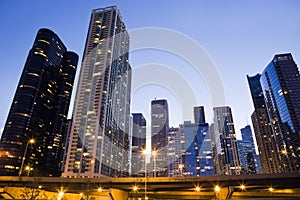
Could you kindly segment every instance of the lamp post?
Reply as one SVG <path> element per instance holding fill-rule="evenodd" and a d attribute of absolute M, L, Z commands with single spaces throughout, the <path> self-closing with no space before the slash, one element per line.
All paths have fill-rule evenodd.
<path fill-rule="evenodd" d="M 154 170 L 153 168 L 154 173 L 154 177 L 156 177 L 156 161 L 157 151 L 155 150 L 154 149 L 151 153 L 153 157 L 153 166 Z"/>
<path fill-rule="evenodd" d="M 30 139 L 27 143 L 26 146 L 22 160 L 21 166 L 19 172 L 19 176 L 21 176 L 24 164 L 24 163 L 26 156 L 28 148 L 29 143 L 30 144 L 32 144 L 36 141 L 34 139 Z"/>
<path fill-rule="evenodd" d="M 183 170 L 184 164 L 179 164 L 180 174 L 182 177 L 183 175 Z"/>
<path fill-rule="evenodd" d="M 146 182 L 147 174 L 147 164 L 146 166 L 147 160 L 146 162 L 147 158 L 147 150 L 145 149 L 144 148 L 143 153 L 145 157 L 144 166 L 145 164 L 145 200 L 147 199 L 147 180 Z"/>

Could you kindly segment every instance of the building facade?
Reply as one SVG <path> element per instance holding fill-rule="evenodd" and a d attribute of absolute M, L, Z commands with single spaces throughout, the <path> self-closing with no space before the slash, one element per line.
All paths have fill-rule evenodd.
<path fill-rule="evenodd" d="M 96 9 L 92 11 L 90 22 L 82 63 L 74 106 L 73 115 L 73 119 L 67 156 L 65 170 L 62 176 L 72 177 L 76 176 L 93 177 L 121 177 L 128 176 L 129 172 L 129 130 L 130 108 L 131 72 L 131 68 L 128 62 L 129 40 L 129 36 L 119 11 L 115 6 Z"/>
<path fill-rule="evenodd" d="M 143 155 L 143 150 L 145 150 L 146 146 L 146 120 L 143 115 L 142 113 L 132 113 L 133 122 L 132 127 L 132 140 L 131 145 L 132 143 L 131 150 L 132 148 L 131 161 L 131 176 L 137 177 L 138 176 L 144 177 L 145 175 L 145 155 Z"/>
<path fill-rule="evenodd" d="M 60 176 L 61 174 L 63 147 L 67 125 L 67 118 L 71 96 L 78 60 L 78 55 L 72 52 L 69 52 L 58 36 L 52 31 L 44 28 L 39 30 L 35 39 L 33 46 L 29 52 L 8 116 L 2 136 L 0 146 L 1 153 L 0 162 L 0 175 L 18 175 L 31 174 L 37 176 Z"/>
<path fill-rule="evenodd" d="M 214 126 L 213 124 L 214 129 L 212 132 L 212 138 L 214 146 L 213 148 L 214 152 L 215 172 L 218 175 L 224 174 L 225 175 L 239 175 L 241 170 L 237 148 L 236 137 L 233 119 L 232 115 L 231 108 L 227 106 L 222 107 L 213 107 L 214 113 Z"/>
<path fill-rule="evenodd" d="M 248 141 L 241 140 L 237 140 L 237 144 L 238 148 L 239 158 L 241 166 L 241 174 L 255 174 L 257 173 L 256 168 L 254 154 L 252 148 L 252 143 Z"/>
<path fill-rule="evenodd" d="M 299 142 L 300 134 L 300 78 L 297 66 L 291 54 L 278 54 L 280 55 L 275 55 L 273 59 L 263 72 L 261 76 L 260 81 L 265 99 L 266 105 L 276 144 L 280 162 L 280 172 L 296 172 L 300 171 L 300 140 Z"/>
<path fill-rule="evenodd" d="M 276 142 L 272 129 L 270 120 L 268 114 L 267 108 L 265 103 L 263 91 L 261 86 L 260 79 L 261 75 L 259 74 L 253 76 L 247 76 L 248 83 L 249 85 L 254 107 L 254 111 L 251 116 L 253 126 L 257 144 L 262 171 L 264 173 L 281 173 L 280 164 L 280 160 L 279 153 L 277 149 Z"/>
<path fill-rule="evenodd" d="M 164 177 L 168 176 L 169 162 L 167 158 L 167 144 L 168 138 L 169 120 L 169 116 L 168 105 L 167 100 L 163 99 L 157 100 L 156 99 L 151 101 L 151 146 L 152 152 L 155 152 L 155 155 L 152 156 L 151 162 L 153 167 L 152 172 L 153 170 L 153 176 L 156 177 Z"/>

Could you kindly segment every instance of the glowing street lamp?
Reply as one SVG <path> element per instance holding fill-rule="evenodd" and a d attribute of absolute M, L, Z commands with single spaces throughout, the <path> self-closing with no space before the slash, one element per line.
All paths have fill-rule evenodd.
<path fill-rule="evenodd" d="M 154 171 L 154 177 L 156 177 L 156 161 L 157 151 L 155 150 L 154 149 L 151 153 L 151 154 L 153 158 L 153 164 L 154 166 L 153 165 Z"/>
<path fill-rule="evenodd" d="M 215 188 L 215 192 L 220 192 L 221 189 L 219 185 L 216 185 Z"/>
<path fill-rule="evenodd" d="M 243 190 L 247 189 L 246 188 L 246 187 L 243 183 L 241 186 L 240 184 L 240 189 Z"/>
<path fill-rule="evenodd" d="M 30 139 L 27 143 L 26 146 L 22 160 L 21 166 L 19 172 L 19 176 L 21 176 L 24 164 L 24 163 L 26 156 L 28 148 L 29 143 L 30 144 L 32 144 L 36 141 L 34 139 Z"/>
<path fill-rule="evenodd" d="M 178 166 L 180 170 L 181 176 L 183 176 L 183 172 L 184 164 L 179 164 L 179 166 Z"/>
<path fill-rule="evenodd" d="M 145 149 L 143 150 L 143 154 L 145 157 L 145 163 L 144 161 L 145 169 L 145 199 L 147 199 L 147 180 L 146 182 L 147 174 L 147 169 L 146 165 L 147 161 L 146 163 L 147 157 L 147 150 Z"/>
<path fill-rule="evenodd" d="M 30 172 L 31 170 L 32 172 L 33 168 L 29 166 L 26 166 L 25 169 L 27 172 L 27 176 L 29 176 Z"/>
<path fill-rule="evenodd" d="M 200 192 L 201 188 L 198 186 L 196 186 L 195 190 L 197 191 L 195 192 Z"/>

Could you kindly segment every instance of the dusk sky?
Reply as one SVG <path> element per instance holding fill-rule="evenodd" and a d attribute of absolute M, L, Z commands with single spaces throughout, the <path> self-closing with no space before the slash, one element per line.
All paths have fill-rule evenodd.
<path fill-rule="evenodd" d="M 214 63 L 222 79 L 226 97 L 226 105 L 232 106 L 236 132 L 247 124 L 246 117 L 251 125 L 250 115 L 253 111 L 253 106 L 247 82 L 246 75 L 254 75 L 262 72 L 265 67 L 272 59 L 275 54 L 291 52 L 298 66 L 300 62 L 300 1 L 296 0 L 279 1 L 275 0 L 255 1 L 207 1 L 191 0 L 187 1 L 171 0 L 162 0 L 143 1 L 139 0 L 123 1 L 113 1 L 87 0 L 83 1 L 71 0 L 32 1 L 0 0 L 0 19 L 1 35 L 0 39 L 1 69 L 0 90 L 1 94 L 0 113 L 0 127 L 2 131 L 22 71 L 29 51 L 32 46 L 38 29 L 45 27 L 54 31 L 62 40 L 68 49 L 75 52 L 82 58 L 90 17 L 92 9 L 114 5 L 118 7 L 128 30 L 149 27 L 158 27 L 176 31 L 188 37 L 198 43 Z M 166 66 L 184 76 L 196 95 L 198 104 L 205 106 L 207 121 L 212 123 L 212 98 L 203 77 L 195 75 L 190 64 L 179 57 L 168 52 L 153 50 L 142 50 L 130 53 L 130 62 L 133 70 L 141 66 L 154 63 Z M 165 98 L 169 101 L 170 119 L 170 126 L 176 127 L 185 120 L 192 120 L 193 106 L 183 107 L 175 93 L 159 84 L 151 84 L 141 88 L 132 94 L 132 112 L 143 112 L 149 123 L 150 102 L 155 98 Z M 181 118 L 181 110 L 190 110 L 190 118 Z M 168 79 L 168 74 L 163 75 Z M 177 87 L 181 87 L 180 82 Z"/>

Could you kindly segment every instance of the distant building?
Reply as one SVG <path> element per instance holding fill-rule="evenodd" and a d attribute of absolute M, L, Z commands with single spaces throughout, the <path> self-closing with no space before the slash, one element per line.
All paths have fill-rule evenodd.
<path fill-rule="evenodd" d="M 131 176 L 140 176 L 144 177 L 145 175 L 145 155 L 143 155 L 143 151 L 146 147 L 146 120 L 143 115 L 142 113 L 132 113 L 133 122 L 132 127 L 132 143 L 131 168 Z"/>
<path fill-rule="evenodd" d="M 196 106 L 198 107 L 194 107 L 194 122 L 197 123 L 204 123 L 206 122 L 205 117 L 204 106 Z"/>
<path fill-rule="evenodd" d="M 29 52 L 8 116 L 1 139 L 0 148 L 1 153 L 0 160 L 0 175 L 23 175 L 27 174 L 37 176 L 60 176 L 61 172 L 63 156 L 63 145 L 66 135 L 68 110 L 78 61 L 78 55 L 72 52 L 69 52 L 58 36 L 53 31 L 44 28 L 39 30 L 35 39 L 33 46 Z"/>
<path fill-rule="evenodd" d="M 280 55 L 275 55 L 273 59 L 263 72 L 261 76 L 260 81 L 265 99 L 267 109 L 276 143 L 276 145 L 280 159 L 280 172 L 300 172 L 300 75 L 296 64 L 291 54 L 278 54 Z"/>
<path fill-rule="evenodd" d="M 92 10 L 88 32 L 85 46 L 74 106 L 73 115 L 73 119 L 67 156 L 65 170 L 62 176 L 67 177 L 125 177 L 129 175 L 129 153 L 130 155 L 129 138 L 130 103 L 131 87 L 131 68 L 128 61 L 129 57 L 129 42 L 130 38 L 120 13 L 116 6 L 111 6 Z"/>
<path fill-rule="evenodd" d="M 153 170 L 153 176 L 156 177 L 164 177 L 168 176 L 169 163 L 167 154 L 167 143 L 168 139 L 169 121 L 169 116 L 168 105 L 167 100 L 161 99 L 159 100 L 152 100 L 151 103 L 151 144 L 152 152 L 155 152 L 155 155 L 152 156 L 152 158 L 151 162 L 153 167 L 152 172 Z"/>
<path fill-rule="evenodd" d="M 242 169 L 246 166 L 244 164 L 251 168 L 249 168 L 247 169 L 247 173 L 249 173 L 253 174 L 258 173 L 261 167 L 259 158 L 256 154 L 255 145 L 254 143 L 252 131 L 250 125 L 248 125 L 243 128 L 239 130 L 241 130 L 242 141 L 238 141 L 241 143 L 241 142 L 245 144 L 242 146 L 246 145 L 246 146 L 250 145 L 251 148 L 246 150 L 248 152 L 245 154 L 241 155 L 241 152 L 239 146 L 238 144 L 239 153 L 239 156 Z M 248 162 L 251 162 L 251 164 L 247 163 L 244 163 L 243 157 L 246 158 L 247 156 L 248 154 Z M 252 167 L 252 163 L 254 163 L 255 167 Z"/>
<path fill-rule="evenodd" d="M 207 176 L 214 175 L 213 163 L 211 143 L 211 138 L 209 132 L 209 127 L 208 123 L 191 123 L 190 121 L 186 121 L 183 125 L 180 125 L 180 129 L 182 129 L 184 133 L 184 152 L 182 156 L 183 166 L 183 176 Z"/>
<path fill-rule="evenodd" d="M 168 149 L 169 167 L 169 176 L 173 177 L 182 176 L 183 174 L 183 164 L 181 150 L 181 136 L 179 130 L 179 128 L 175 128 L 171 127 L 173 128 L 169 128 L 168 133 Z"/>
<path fill-rule="evenodd" d="M 261 75 L 259 74 L 253 76 L 247 76 L 248 82 L 250 89 L 255 110 L 251 116 L 253 126 L 257 144 L 262 170 L 263 173 L 277 173 L 281 172 L 279 152 L 278 153 L 276 142 L 273 133 L 270 120 L 268 114 L 267 108 L 265 102 L 260 80 Z"/>
<path fill-rule="evenodd" d="M 237 140 L 237 144 L 238 148 L 239 158 L 241 166 L 241 174 L 256 174 L 256 168 L 255 163 L 254 154 L 252 150 L 252 143 L 248 141 L 241 140 Z"/>
<path fill-rule="evenodd" d="M 236 137 L 231 108 L 227 106 L 222 107 L 213 107 L 214 113 L 214 126 L 213 124 L 214 130 L 210 133 L 212 133 L 212 138 L 214 146 L 213 148 L 214 152 L 215 172 L 218 175 L 224 174 L 225 175 L 236 175 L 240 174 L 240 170 L 241 170 L 237 148 Z"/>

